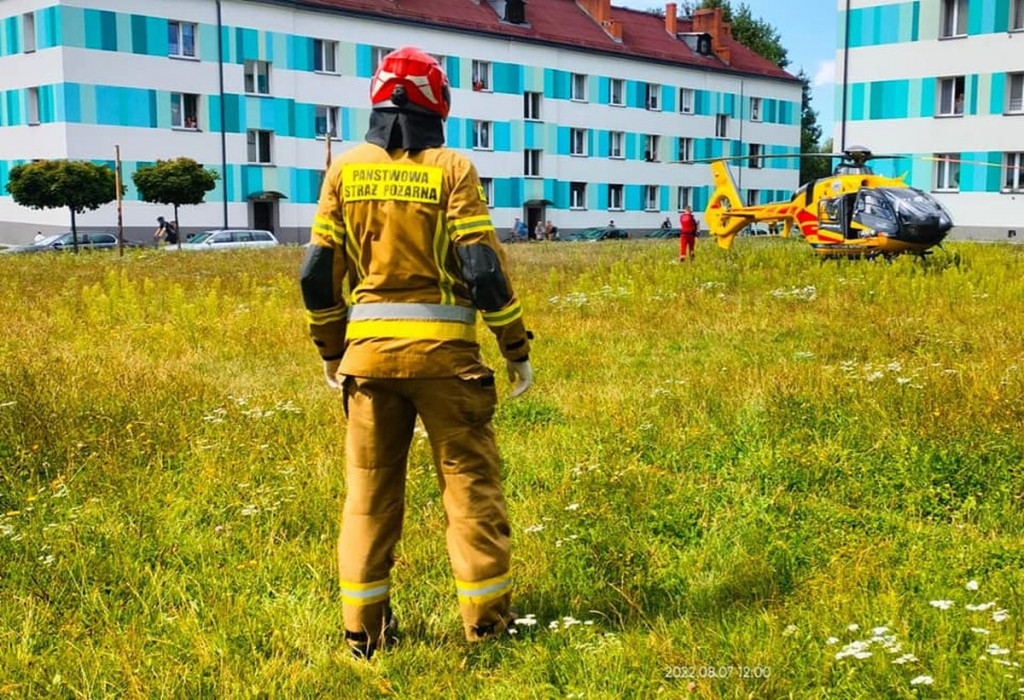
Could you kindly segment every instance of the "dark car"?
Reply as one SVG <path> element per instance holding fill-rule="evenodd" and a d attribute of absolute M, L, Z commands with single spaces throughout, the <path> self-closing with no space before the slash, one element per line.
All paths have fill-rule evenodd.
<path fill-rule="evenodd" d="M 52 251 L 74 251 L 74 243 L 72 231 L 48 236 L 32 244 L 8 248 L 0 252 L 7 254 L 18 253 L 32 253 Z M 118 240 L 116 235 L 104 232 L 78 231 L 77 236 L 79 250 L 103 250 L 116 249 L 118 245 Z M 140 243 L 125 241 L 125 247 L 140 247 Z"/>
<path fill-rule="evenodd" d="M 562 240 L 569 241 L 584 241 L 593 242 L 605 240 L 624 240 L 630 238 L 629 233 L 625 230 L 613 227 L 598 227 L 584 230 L 564 236 Z"/>
<path fill-rule="evenodd" d="M 663 239 L 680 238 L 680 228 L 669 227 L 671 228 L 660 228 L 650 232 L 645 236 L 646 238 Z"/>

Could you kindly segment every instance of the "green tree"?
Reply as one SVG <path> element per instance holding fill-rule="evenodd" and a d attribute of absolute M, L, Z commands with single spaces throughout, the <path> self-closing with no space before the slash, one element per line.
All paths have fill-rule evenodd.
<path fill-rule="evenodd" d="M 143 200 L 151 203 L 168 204 L 173 205 L 175 231 L 178 235 L 178 243 L 179 249 L 181 244 L 180 228 L 178 218 L 178 207 L 184 205 L 197 205 L 202 203 L 207 192 L 214 189 L 219 176 L 217 172 L 204 168 L 195 160 L 183 157 L 178 159 L 158 161 L 153 165 L 141 167 L 133 174 L 132 178 Z"/>
<path fill-rule="evenodd" d="M 66 208 L 70 209 L 74 251 L 78 253 L 78 243 L 76 215 L 99 208 L 117 198 L 115 173 L 110 167 L 86 161 L 70 160 L 41 160 L 15 166 L 10 172 L 7 190 L 18 204 L 36 209 L 49 209 Z"/>

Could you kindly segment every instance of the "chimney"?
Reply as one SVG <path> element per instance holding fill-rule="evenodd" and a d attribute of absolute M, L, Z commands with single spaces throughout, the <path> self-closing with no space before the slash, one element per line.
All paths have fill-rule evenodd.
<path fill-rule="evenodd" d="M 723 21 L 721 7 L 711 9 L 701 9 L 694 12 L 692 26 L 694 32 L 710 34 L 712 42 L 712 50 L 726 65 L 730 65 L 731 51 L 725 44 L 725 39 L 731 36 L 731 25 Z"/>
<path fill-rule="evenodd" d="M 622 37 L 623 27 L 622 22 L 611 18 L 611 0 L 576 0 L 577 6 L 590 16 L 605 32 L 611 38 L 617 42 L 622 42 Z"/>
<path fill-rule="evenodd" d="M 675 37 L 678 31 L 677 26 L 677 4 L 673 2 L 665 4 L 665 26 L 666 30 L 671 36 Z"/>

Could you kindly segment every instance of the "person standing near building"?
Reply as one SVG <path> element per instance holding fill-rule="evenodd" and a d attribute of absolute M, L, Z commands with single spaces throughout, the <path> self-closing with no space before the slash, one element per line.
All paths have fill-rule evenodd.
<path fill-rule="evenodd" d="M 697 230 L 697 223 L 690 206 L 686 206 L 680 216 L 680 263 L 688 259 L 691 261 L 695 258 L 695 242 Z"/>
<path fill-rule="evenodd" d="M 389 638 L 396 621 L 391 608 L 390 572 L 402 526 L 407 457 L 418 415 L 430 439 L 447 519 L 447 543 L 466 638 L 474 642 L 500 634 L 510 624 L 510 530 L 499 474 L 499 455 L 491 421 L 497 398 L 493 371 L 483 365 L 476 337 L 477 311 L 497 340 L 516 398 L 532 385 L 529 337 L 475 167 L 467 158 L 444 146 L 443 124 L 450 107 L 449 83 L 437 60 L 417 49 L 406 46 L 385 56 L 371 82 L 372 109 L 366 142 L 335 158 L 326 176 L 301 273 L 301 284 L 311 335 L 323 361 L 327 384 L 342 389 L 348 418 L 346 436 L 346 493 L 337 550 L 345 636 L 355 655 L 367 659 Z"/>

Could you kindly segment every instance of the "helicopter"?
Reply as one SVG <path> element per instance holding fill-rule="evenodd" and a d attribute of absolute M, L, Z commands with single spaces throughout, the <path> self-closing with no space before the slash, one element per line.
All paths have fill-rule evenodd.
<path fill-rule="evenodd" d="M 924 255 L 933 247 L 941 243 L 954 224 L 946 209 L 931 195 L 907 185 L 903 176 L 894 178 L 876 175 L 867 163 L 873 159 L 897 158 L 901 156 L 873 154 L 866 147 L 852 146 L 837 154 L 798 154 L 774 156 L 754 156 L 696 161 L 710 163 L 715 188 L 705 211 L 705 222 L 721 248 L 729 249 L 738 233 L 754 222 L 782 223 L 782 237 L 788 237 L 795 226 L 817 254 L 827 258 L 846 257 L 892 257 L 905 253 Z M 754 206 L 744 206 L 728 168 L 727 161 L 803 157 L 825 157 L 839 160 L 832 175 L 807 182 L 799 187 L 790 201 Z"/>

